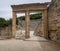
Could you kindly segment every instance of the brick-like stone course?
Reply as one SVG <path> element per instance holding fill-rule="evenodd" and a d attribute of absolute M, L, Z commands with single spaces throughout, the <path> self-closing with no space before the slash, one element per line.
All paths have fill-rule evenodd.
<path fill-rule="evenodd" d="M 60 25 L 60 0 L 52 0 L 52 2 L 49 8 L 48 9 L 48 15 L 49 27 L 49 35 L 51 40 L 58 41 L 59 43 L 60 35 L 60 27 L 59 29 Z"/>
<path fill-rule="evenodd" d="M 11 26 L 7 26 L 9 27 L 1 28 L 0 33 L 0 39 L 2 39 L 11 38 L 12 36 L 12 31 Z"/>

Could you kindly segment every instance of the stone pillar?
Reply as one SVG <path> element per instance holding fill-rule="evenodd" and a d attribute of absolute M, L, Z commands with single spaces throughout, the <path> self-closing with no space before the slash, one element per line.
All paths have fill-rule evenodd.
<path fill-rule="evenodd" d="M 45 38 L 48 38 L 48 19 L 47 14 L 47 10 L 43 10 L 42 13 L 42 22 L 43 34 Z"/>
<path fill-rule="evenodd" d="M 17 13 L 13 12 L 13 16 L 12 23 L 12 37 L 15 38 L 16 30 L 16 14 Z"/>
<path fill-rule="evenodd" d="M 26 15 L 25 19 L 26 25 L 25 33 L 25 37 L 28 38 L 30 37 L 30 20 L 29 11 L 27 10 L 25 14 Z"/>

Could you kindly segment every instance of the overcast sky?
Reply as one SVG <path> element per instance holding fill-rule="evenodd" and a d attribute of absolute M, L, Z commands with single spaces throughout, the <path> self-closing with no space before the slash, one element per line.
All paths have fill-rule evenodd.
<path fill-rule="evenodd" d="M 6 19 L 12 18 L 12 12 L 11 5 L 16 5 L 21 4 L 34 3 L 39 3 L 46 2 L 50 2 L 52 0 L 0 0 L 0 17 L 2 17 Z"/>

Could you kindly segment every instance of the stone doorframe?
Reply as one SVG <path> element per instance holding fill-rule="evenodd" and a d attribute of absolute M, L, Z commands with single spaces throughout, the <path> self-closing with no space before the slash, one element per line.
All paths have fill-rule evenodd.
<path fill-rule="evenodd" d="M 25 13 L 25 17 L 26 15 L 25 20 L 26 24 L 25 37 L 28 38 L 30 37 L 30 15 L 29 17 L 30 12 L 32 12 L 41 11 L 42 13 L 42 29 L 44 30 L 42 30 L 45 38 L 48 38 L 48 22 L 47 24 L 48 20 L 47 14 L 47 10 L 48 6 L 47 8 L 48 3 L 35 3 L 31 4 L 27 4 L 17 5 L 11 5 L 12 9 L 12 14 L 13 12 L 12 16 L 13 14 L 12 25 L 12 33 L 13 37 L 15 37 L 16 29 L 16 13 Z"/>

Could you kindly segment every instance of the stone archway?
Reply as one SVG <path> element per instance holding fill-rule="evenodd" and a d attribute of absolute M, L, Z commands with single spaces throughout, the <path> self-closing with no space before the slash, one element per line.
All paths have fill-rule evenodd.
<path fill-rule="evenodd" d="M 26 18 L 25 16 L 26 29 L 25 32 L 25 37 L 28 38 L 30 37 L 30 18 L 29 13 L 32 12 L 37 11 L 41 11 L 42 13 L 42 25 L 43 29 L 42 27 L 43 30 L 42 30 L 45 38 L 48 38 L 48 27 L 47 29 L 48 25 L 47 23 L 48 21 L 47 14 L 47 10 L 48 6 L 47 8 L 48 3 L 40 3 L 42 4 L 38 3 L 35 3 L 31 4 L 27 4 L 17 5 L 13 5 L 11 6 L 12 8 L 13 17 L 12 22 L 12 33 L 13 37 L 15 37 L 16 29 L 16 13 L 21 13 L 19 12 L 23 13 L 21 12 L 25 13 Z"/>

